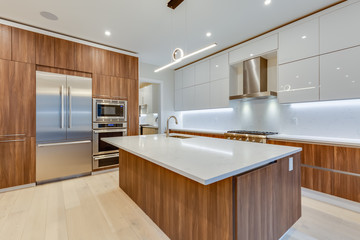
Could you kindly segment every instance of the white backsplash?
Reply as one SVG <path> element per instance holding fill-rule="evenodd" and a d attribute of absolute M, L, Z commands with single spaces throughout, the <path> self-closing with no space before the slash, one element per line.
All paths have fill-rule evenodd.
<path fill-rule="evenodd" d="M 234 110 L 224 109 L 226 110 L 180 112 L 182 117 L 181 122 L 183 128 L 210 130 L 233 130 L 237 129 L 267 131 L 274 131 L 285 134 L 327 137 L 352 138 L 360 138 L 360 100 L 353 100 L 305 103 L 289 104 L 279 104 L 277 99 L 258 99 L 260 100 L 242 101 L 231 101 L 230 106 Z"/>
<path fill-rule="evenodd" d="M 151 113 L 147 114 L 141 114 L 140 119 L 139 117 L 139 122 L 140 126 L 142 124 L 148 124 L 156 126 L 158 125 L 158 122 L 156 118 L 158 117 L 158 113 Z"/>

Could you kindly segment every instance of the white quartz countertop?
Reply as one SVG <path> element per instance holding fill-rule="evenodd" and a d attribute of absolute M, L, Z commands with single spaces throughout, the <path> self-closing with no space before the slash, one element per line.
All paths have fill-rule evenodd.
<path fill-rule="evenodd" d="M 202 184 L 207 185 L 248 171 L 270 163 L 276 160 L 301 151 L 301 148 L 238 141 L 223 139 L 200 137 L 191 136 L 191 138 L 183 139 L 169 137 L 168 139 L 164 134 L 157 134 L 153 135 L 148 135 L 106 138 L 102 140 L 149 161 Z M 175 136 L 180 134 L 171 134 Z"/>
<path fill-rule="evenodd" d="M 295 141 L 306 142 L 323 144 L 336 145 L 352 147 L 360 147 L 360 139 L 339 138 L 331 137 L 321 137 L 313 136 L 293 135 L 282 134 L 278 134 L 276 135 L 269 135 L 268 137 L 269 139 L 280 140 L 286 140 Z"/>

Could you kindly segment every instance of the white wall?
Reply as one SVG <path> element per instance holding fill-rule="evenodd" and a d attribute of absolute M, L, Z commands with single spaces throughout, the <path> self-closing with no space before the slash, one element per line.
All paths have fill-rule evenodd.
<path fill-rule="evenodd" d="M 222 110 L 199 112 L 182 112 L 182 116 L 181 121 L 184 128 L 216 130 L 233 130 L 237 129 L 267 131 L 276 131 L 283 134 L 287 134 L 311 136 L 336 137 L 345 138 L 360 138 L 360 100 L 305 103 L 291 104 L 282 105 L 278 104 L 277 99 L 242 101 L 231 101 L 231 106 L 234 111 L 220 111 Z"/>
<path fill-rule="evenodd" d="M 166 121 L 169 116 L 174 115 L 179 119 L 180 117 L 180 113 L 174 113 L 174 71 L 170 69 L 161 71 L 157 73 L 154 73 L 154 70 L 159 67 L 157 66 L 140 62 L 140 81 L 145 80 L 143 81 L 149 82 L 149 80 L 154 80 L 162 83 L 162 99 L 161 110 L 159 113 L 159 117 L 161 120 L 161 124 L 159 124 L 162 134 L 165 130 L 166 126 Z M 170 128 L 175 127 L 183 127 L 179 122 L 179 125 L 175 125 L 172 119 L 170 123 Z"/>

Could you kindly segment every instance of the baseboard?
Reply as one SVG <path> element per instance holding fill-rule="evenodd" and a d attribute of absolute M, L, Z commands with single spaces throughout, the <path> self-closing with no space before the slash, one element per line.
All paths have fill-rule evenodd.
<path fill-rule="evenodd" d="M 349 210 L 359 213 L 360 213 L 360 203 L 342 198 L 327 194 L 309 189 L 305 188 L 302 188 L 302 196 L 303 196 L 314 199 L 320 201 L 343 208 Z"/>
<path fill-rule="evenodd" d="M 22 185 L 6 188 L 0 189 L 0 193 L 11 191 L 22 189 L 31 187 L 35 187 L 36 185 L 35 183 L 31 183 L 29 184 Z"/>

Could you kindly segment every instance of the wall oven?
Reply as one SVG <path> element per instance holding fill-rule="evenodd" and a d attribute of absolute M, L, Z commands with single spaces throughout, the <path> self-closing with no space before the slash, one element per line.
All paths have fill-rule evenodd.
<path fill-rule="evenodd" d="M 127 120 L 127 101 L 122 100 L 100 99 L 93 99 L 93 122 L 126 122 Z"/>
<path fill-rule="evenodd" d="M 93 136 L 93 155 L 105 154 L 114 153 L 118 152 L 118 148 L 115 147 L 101 140 L 104 138 L 113 137 L 118 137 L 127 136 L 127 124 L 125 123 L 112 124 L 108 123 L 101 124 L 97 123 L 94 123 Z"/>

